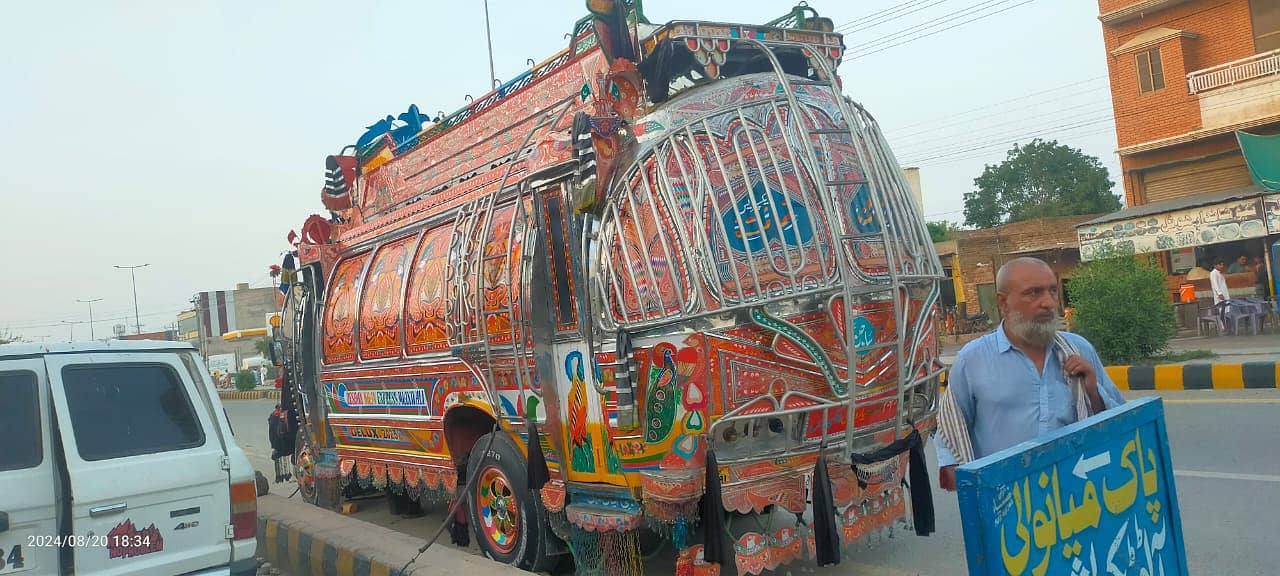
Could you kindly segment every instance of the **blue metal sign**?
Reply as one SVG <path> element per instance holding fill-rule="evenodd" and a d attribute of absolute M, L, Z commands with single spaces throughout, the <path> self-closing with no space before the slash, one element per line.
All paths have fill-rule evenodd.
<path fill-rule="evenodd" d="M 1158 576 L 1184 576 L 1188 575 L 1162 403 L 1159 398 L 1143 398 L 957 468 L 958 494 L 970 575 Z"/>

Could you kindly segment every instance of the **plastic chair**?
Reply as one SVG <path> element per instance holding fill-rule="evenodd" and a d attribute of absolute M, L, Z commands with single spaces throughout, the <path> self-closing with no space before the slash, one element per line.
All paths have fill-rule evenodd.
<path fill-rule="evenodd" d="M 1248 322 L 1252 335 L 1257 335 L 1258 331 L 1258 320 L 1260 307 L 1254 304 L 1240 300 L 1230 300 L 1225 303 L 1226 307 L 1224 318 L 1225 322 L 1230 325 L 1230 333 L 1234 335 L 1240 335 L 1240 323 L 1242 320 Z"/>
<path fill-rule="evenodd" d="M 1210 325 L 1213 329 L 1215 335 L 1220 335 L 1224 333 L 1225 327 L 1222 318 L 1222 312 L 1226 305 L 1225 303 L 1220 303 L 1209 306 L 1209 308 L 1201 308 L 1197 323 L 1197 332 L 1199 336 L 1203 336 L 1206 324 Z"/>

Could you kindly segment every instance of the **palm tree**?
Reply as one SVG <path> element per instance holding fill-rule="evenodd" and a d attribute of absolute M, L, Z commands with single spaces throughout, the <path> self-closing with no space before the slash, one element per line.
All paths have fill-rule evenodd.
<path fill-rule="evenodd" d="M 255 341 L 254 345 L 255 349 L 263 358 L 270 359 L 272 356 L 273 341 L 268 337 L 264 336 Z"/>

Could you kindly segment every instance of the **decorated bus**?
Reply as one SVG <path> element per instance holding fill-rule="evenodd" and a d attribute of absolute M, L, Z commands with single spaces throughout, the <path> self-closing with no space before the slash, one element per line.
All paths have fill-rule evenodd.
<path fill-rule="evenodd" d="M 283 267 L 284 308 L 278 338 L 286 365 L 285 407 L 298 434 L 291 448 L 302 493 L 308 500 L 330 506 L 354 489 L 383 491 L 402 506 L 433 501 L 454 506 L 454 539 L 472 535 L 487 557 L 526 569 L 542 570 L 571 556 L 579 573 L 640 574 L 642 560 L 663 553 L 681 574 L 716 574 L 723 565 L 751 575 L 795 561 L 837 563 L 844 547 L 902 523 L 925 535 L 932 530 L 932 510 L 920 439 L 933 431 L 940 365 L 935 322 L 942 268 L 904 176 L 871 114 L 843 94 L 838 68 L 845 46 L 829 20 L 803 4 L 765 25 L 679 20 L 653 25 L 635 0 L 591 1 L 563 50 L 453 113 L 432 118 L 415 108 L 380 121 L 326 160 L 325 215 L 312 215 L 295 236 Z"/>

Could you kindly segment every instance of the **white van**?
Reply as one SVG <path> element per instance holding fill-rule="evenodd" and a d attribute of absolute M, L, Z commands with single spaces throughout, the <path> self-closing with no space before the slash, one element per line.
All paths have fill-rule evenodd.
<path fill-rule="evenodd" d="M 12 344 L 0 346 L 0 575 L 121 574 L 165 575 L 253 574 L 255 570 L 257 511 L 254 469 L 236 442 L 210 378 L 191 345 L 176 342 L 114 341 L 55 345 Z"/>

